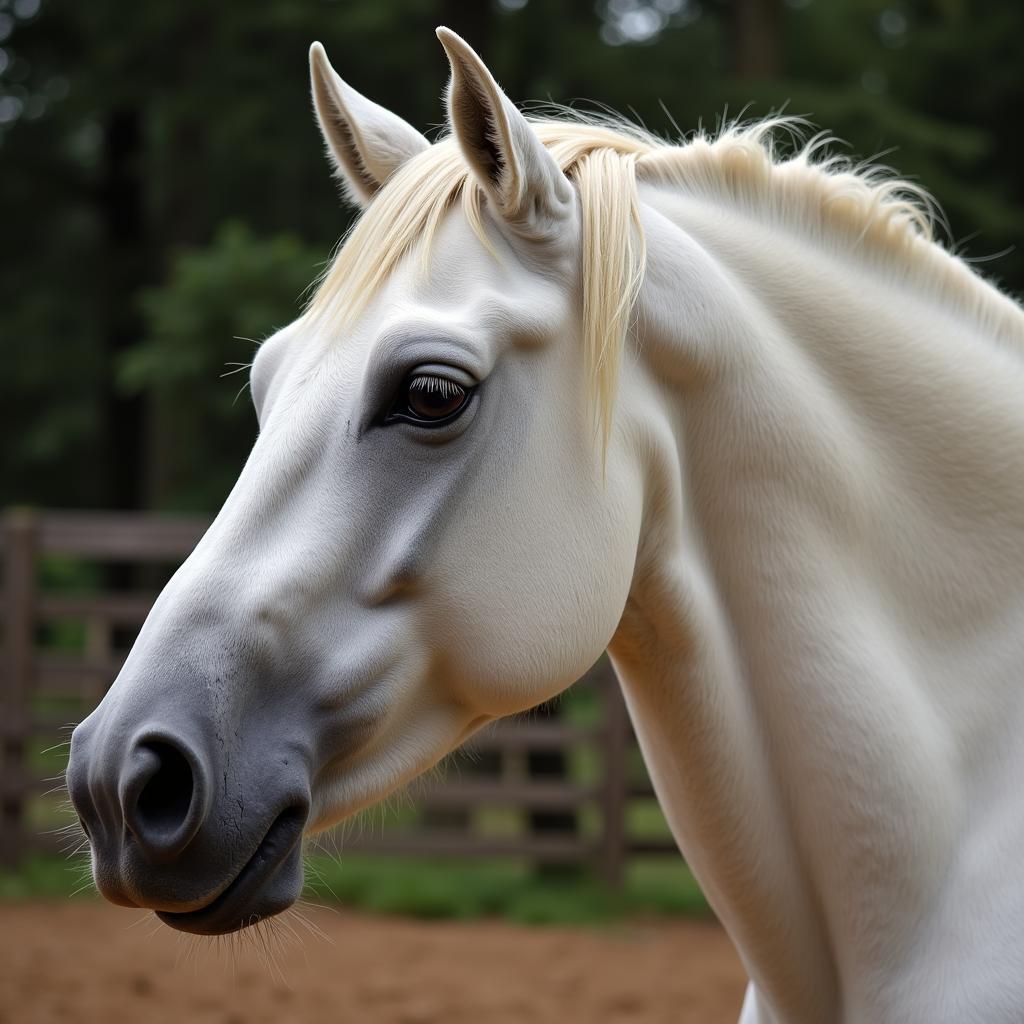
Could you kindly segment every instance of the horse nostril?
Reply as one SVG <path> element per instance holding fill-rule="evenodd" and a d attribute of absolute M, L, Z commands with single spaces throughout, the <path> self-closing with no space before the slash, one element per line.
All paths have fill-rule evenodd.
<path fill-rule="evenodd" d="M 201 799 L 192 761 L 174 741 L 148 740 L 139 744 L 133 753 L 131 774 L 125 791 L 124 810 L 126 823 L 144 853 L 152 860 L 164 860 L 178 855 L 194 837 L 201 823 Z"/>
<path fill-rule="evenodd" d="M 183 755 L 171 745 L 164 743 L 152 743 L 144 745 L 158 757 L 159 767 L 140 792 L 136 806 L 136 819 L 145 830 L 160 833 L 172 833 L 177 831 L 185 821 L 192 801 L 193 791 L 193 778 L 191 768 Z"/>

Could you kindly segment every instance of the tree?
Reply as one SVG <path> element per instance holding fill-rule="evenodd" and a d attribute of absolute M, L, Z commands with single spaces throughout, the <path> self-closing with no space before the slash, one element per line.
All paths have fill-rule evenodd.
<path fill-rule="evenodd" d="M 252 304 L 253 281 L 225 274 L 215 316 L 212 296 L 183 283 L 184 266 L 208 248 L 210 274 L 233 252 L 228 239 L 245 238 L 265 256 L 289 236 L 311 278 L 352 216 L 339 202 L 309 110 L 304 58 L 311 39 L 323 39 L 336 66 L 361 90 L 422 128 L 441 123 L 446 67 L 432 29 L 446 21 L 482 50 L 515 99 L 572 101 L 586 96 L 633 115 L 663 135 L 716 123 L 724 107 L 758 116 L 787 104 L 848 141 L 852 156 L 866 156 L 899 147 L 886 159 L 933 190 L 950 217 L 954 239 L 973 236 L 968 251 L 983 257 L 1014 246 L 1024 232 L 1018 181 L 1024 146 L 1014 128 L 1024 95 L 1024 6 L 988 4 L 982 13 L 957 0 L 599 0 L 507 0 L 467 5 L 448 0 L 348 0 L 263 0 L 257 5 L 98 0 L 76 4 L 20 0 L 0 6 L 0 142 L 4 179 L 0 205 L 7 259 L 0 285 L 0 328 L 7 372 L 0 377 L 0 403 L 18 425 L 0 455 L 4 502 L 97 506 L 167 504 L 211 511 L 241 463 L 253 423 L 218 362 L 247 360 L 234 335 L 263 336 L 298 308 L 290 296 L 274 311 Z M 187 416 L 168 395 L 171 387 L 184 388 L 201 419 L 226 402 L 227 441 L 181 459 Z M 174 344 L 210 355 L 174 386 L 155 367 L 156 354 L 174 363 L 166 329 L 173 304 L 198 333 Z M 1024 290 L 1024 253 L 1016 249 L 984 267 L 1013 291 Z M 292 275 L 269 259 L 267 295 Z"/>

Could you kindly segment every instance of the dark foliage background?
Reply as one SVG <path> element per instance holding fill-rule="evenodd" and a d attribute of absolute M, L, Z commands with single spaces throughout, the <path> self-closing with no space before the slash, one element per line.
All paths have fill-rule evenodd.
<path fill-rule="evenodd" d="M 847 139 L 851 155 L 877 155 L 932 190 L 949 216 L 952 240 L 972 258 L 1007 252 L 984 267 L 1014 293 L 1024 288 L 1022 189 L 1024 82 L 1024 5 L 1004 0 L 597 0 L 223 0 L 219 4 L 189 0 L 0 0 L 0 226 L 4 264 L 0 288 L 0 335 L 4 349 L 0 401 L 7 423 L 0 458 L 1 503 L 214 511 L 225 495 L 256 433 L 241 373 L 221 376 L 251 358 L 253 343 L 296 315 L 304 290 L 349 222 L 327 170 L 311 115 L 305 63 L 309 41 L 319 37 L 350 83 L 423 129 L 440 124 L 447 66 L 432 29 L 441 22 L 466 35 L 516 100 L 601 101 L 664 134 L 716 124 L 723 111 L 761 116 L 782 105 Z"/>

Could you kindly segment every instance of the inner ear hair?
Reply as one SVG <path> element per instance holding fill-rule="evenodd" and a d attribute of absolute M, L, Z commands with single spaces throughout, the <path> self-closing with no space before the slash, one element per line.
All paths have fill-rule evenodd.
<path fill-rule="evenodd" d="M 507 163 L 503 153 L 501 131 L 495 120 L 493 100 L 485 95 L 477 79 L 473 76 L 462 74 L 457 88 L 454 79 L 451 86 L 451 105 L 461 121 L 468 126 L 472 125 L 472 131 L 467 133 L 465 141 L 471 140 L 470 146 L 478 158 L 480 166 L 484 168 L 488 179 L 495 189 L 502 189 L 508 169 Z"/>
<path fill-rule="evenodd" d="M 329 98 L 330 107 L 334 114 L 332 118 L 335 130 L 333 143 L 341 149 L 339 165 L 335 174 L 343 180 L 346 172 L 357 178 L 367 197 L 372 197 L 379 189 L 381 184 L 369 170 L 364 160 L 358 143 L 347 114 L 334 102 L 333 98 Z"/>

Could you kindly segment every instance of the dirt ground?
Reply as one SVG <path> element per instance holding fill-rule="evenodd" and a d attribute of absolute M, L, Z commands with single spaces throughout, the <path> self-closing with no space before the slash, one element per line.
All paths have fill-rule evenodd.
<path fill-rule="evenodd" d="M 621 1023 L 626 1024 L 736 1024 L 744 986 L 743 971 L 722 930 L 710 922 L 627 923 L 601 929 L 529 928 L 498 922 L 422 923 L 319 908 L 303 909 L 308 924 L 286 918 L 278 937 L 263 940 L 276 948 L 272 963 L 255 938 L 243 944 L 191 940 L 159 924 L 153 916 L 92 902 L 0 906 L 0 1024 L 181 1024 L 513 1024 Z"/>

